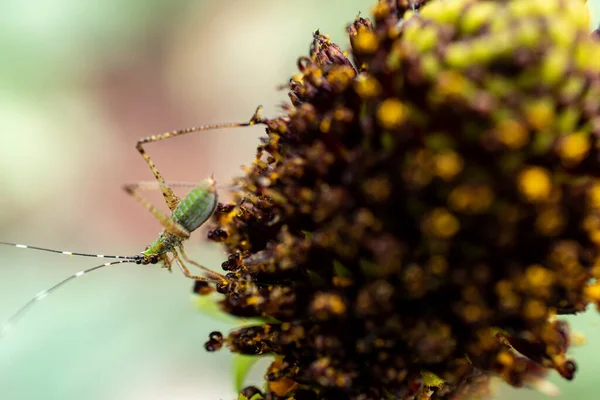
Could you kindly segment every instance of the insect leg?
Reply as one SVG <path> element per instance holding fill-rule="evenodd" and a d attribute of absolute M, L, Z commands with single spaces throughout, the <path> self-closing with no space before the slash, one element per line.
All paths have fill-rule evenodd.
<path fill-rule="evenodd" d="M 187 254 L 184 249 L 183 245 L 181 245 L 180 247 L 179 245 L 179 250 L 184 261 L 193 265 L 201 269 L 209 274 L 217 277 L 218 279 L 225 280 L 224 276 L 196 262 L 188 257 Z"/>
<path fill-rule="evenodd" d="M 157 220 L 159 221 L 166 231 L 180 238 L 187 239 L 190 237 L 190 232 L 188 231 L 182 226 L 171 219 L 161 211 L 155 207 L 146 199 L 138 193 L 139 185 L 135 183 L 131 184 L 127 184 L 123 186 L 124 191 L 131 196 L 154 215 Z M 178 197 L 176 201 L 179 201 Z"/>
<path fill-rule="evenodd" d="M 160 183 L 153 181 L 138 181 L 140 182 L 135 182 L 136 188 L 140 190 L 152 190 L 161 189 Z M 176 181 L 169 181 L 168 184 L 171 188 L 193 188 L 198 186 L 198 182 Z M 239 187 L 238 186 L 232 185 L 215 185 L 218 190 L 234 189 Z"/>
<path fill-rule="evenodd" d="M 143 148 L 143 144 L 154 142 L 173 137 L 189 133 L 217 129 L 236 127 L 241 127 L 253 125 L 264 122 L 261 116 L 262 108 L 260 105 L 256 110 L 249 122 L 243 123 L 229 123 L 205 125 L 178 130 L 150 136 L 139 139 L 136 145 L 136 148 L 151 169 L 161 189 L 164 198 L 170 210 L 173 211 L 176 207 L 180 199 L 174 193 L 172 189 L 162 176 L 149 156 Z"/>
<path fill-rule="evenodd" d="M 175 249 L 174 248 L 172 253 L 175 261 L 184 275 L 188 278 L 195 280 L 214 283 L 222 283 L 227 281 L 222 277 L 219 279 L 213 279 L 202 276 L 196 276 L 191 274 L 189 270 L 185 265 L 185 264 Z"/>
<path fill-rule="evenodd" d="M 164 267 L 165 268 L 170 272 L 172 272 L 172 262 L 168 255 L 165 255 L 162 259 L 162 260 Z"/>

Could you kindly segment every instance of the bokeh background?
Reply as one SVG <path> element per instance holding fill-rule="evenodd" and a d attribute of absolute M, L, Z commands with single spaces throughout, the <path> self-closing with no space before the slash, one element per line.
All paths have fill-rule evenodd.
<path fill-rule="evenodd" d="M 151 172 L 133 147 L 139 137 L 199 124 L 248 120 L 258 103 L 264 105 L 266 115 L 276 115 L 287 94 L 277 88 L 296 72 L 296 58 L 307 53 L 313 29 L 328 33 L 341 47 L 346 47 L 345 25 L 361 10 L 367 15 L 373 0 L 227 0 L 141 0 L 92 2 L 69 0 L 2 0 L 0 27 L 0 240 L 85 252 L 128 255 L 139 252 L 156 237 L 161 228 L 151 215 L 121 191 L 122 183 L 152 180 Z M 213 354 L 204 351 L 203 344 L 211 330 L 232 328 L 232 321 L 214 320 L 195 309 L 190 280 L 156 266 L 122 265 L 104 269 L 69 284 L 33 308 L 0 342 L 0 398 L 11 400 L 29 399 L 70 400 L 234 399 L 230 354 L 225 351 Z M 168 180 L 196 182 L 212 174 L 225 186 L 253 156 L 261 126 L 201 133 L 149 145 L 147 149 Z M 74 272 L 96 265 L 98 260 L 67 257 L 0 246 L 0 322 L 39 292 Z M 600 316 L 593 310 L 572 320 L 573 329 L 590 337 L 589 343 L 572 350 L 581 368 L 574 383 L 566 383 L 553 376 L 565 399 L 596 399 L 600 349 Z M 202 229 L 192 239 L 187 251 L 206 265 L 217 269 L 224 257 L 217 245 L 206 243 Z M 515 391 L 500 387 L 498 398 L 540 399 L 545 397 L 529 390 Z M 148 195 L 157 206 L 164 204 L 158 192 Z M 589 1 L 594 16 L 600 8 L 600 0 Z M 260 382 L 260 371 L 254 371 L 254 382 Z"/>

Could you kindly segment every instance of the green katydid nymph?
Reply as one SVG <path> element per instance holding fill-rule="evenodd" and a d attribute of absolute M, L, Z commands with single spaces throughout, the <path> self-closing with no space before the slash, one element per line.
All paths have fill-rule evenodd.
<path fill-rule="evenodd" d="M 145 144 L 189 133 L 216 129 L 249 126 L 264 122 L 260 117 L 261 108 L 259 106 L 249 122 L 206 125 L 174 131 L 146 137 L 137 141 L 136 148 L 151 169 L 156 180 L 155 182 L 142 182 L 124 185 L 124 191 L 152 213 L 164 228 L 157 239 L 138 254 L 126 256 L 80 253 L 0 241 L 0 245 L 16 247 L 72 256 L 101 258 L 114 260 L 77 272 L 34 296 L 6 320 L 0 327 L 0 336 L 37 302 L 69 282 L 89 273 L 109 266 L 127 263 L 146 265 L 151 264 L 161 264 L 170 271 L 174 263 L 186 277 L 198 281 L 218 284 L 227 282 L 225 277 L 190 259 L 184 249 L 184 243 L 192 233 L 205 223 L 212 215 L 218 204 L 217 184 L 212 177 L 204 180 L 197 184 L 175 183 L 167 183 L 143 147 Z M 155 207 L 138 192 L 147 189 L 160 189 L 171 214 L 167 215 Z M 192 187 L 184 198 L 177 197 L 172 188 L 176 186 Z M 188 268 L 190 264 L 202 270 L 206 276 L 192 274 Z"/>

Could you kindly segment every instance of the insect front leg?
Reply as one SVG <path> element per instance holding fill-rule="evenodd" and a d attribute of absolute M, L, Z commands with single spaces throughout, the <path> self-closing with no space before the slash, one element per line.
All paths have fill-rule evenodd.
<path fill-rule="evenodd" d="M 184 261 L 193 265 L 200 269 L 215 277 L 217 277 L 217 279 L 225 280 L 224 276 L 196 262 L 188 257 L 186 252 L 185 251 L 183 246 L 179 246 L 179 250 Z"/>
<path fill-rule="evenodd" d="M 220 276 L 218 279 L 213 279 L 201 276 L 192 275 L 188 268 L 185 265 L 183 261 L 175 248 L 172 252 L 174 260 L 177 264 L 182 272 L 186 277 L 197 281 L 201 281 L 215 283 L 226 283 L 225 278 Z"/>

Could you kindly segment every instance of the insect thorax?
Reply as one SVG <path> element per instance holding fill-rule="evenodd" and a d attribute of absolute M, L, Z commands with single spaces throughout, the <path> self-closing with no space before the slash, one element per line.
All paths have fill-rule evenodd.
<path fill-rule="evenodd" d="M 161 260 L 163 256 L 180 246 L 183 241 L 183 239 L 165 231 L 163 231 L 156 240 L 145 249 L 141 254 L 146 258 L 149 263 L 152 263 L 151 259 L 154 257 L 157 261 Z"/>

